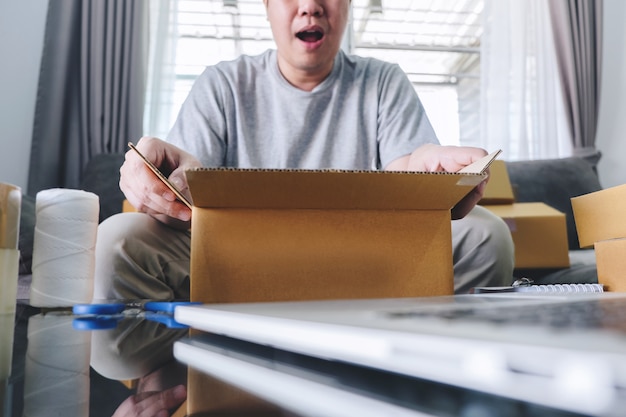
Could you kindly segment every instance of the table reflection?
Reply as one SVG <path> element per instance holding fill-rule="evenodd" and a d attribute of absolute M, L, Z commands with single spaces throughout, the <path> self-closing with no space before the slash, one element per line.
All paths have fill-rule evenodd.
<path fill-rule="evenodd" d="M 14 334 L 13 331 L 13 325 L 15 317 L 15 313 L 4 313 L 0 315 L 0 411 L 7 409 L 10 401 L 10 390 L 9 379 L 11 372 Z"/>
<path fill-rule="evenodd" d="M 172 349 L 173 342 L 187 334 L 187 329 L 171 329 L 162 324 L 131 316 L 117 320 L 117 325 L 113 328 L 99 330 L 77 330 L 74 325 L 76 317 L 67 311 L 47 311 L 24 305 L 18 305 L 17 314 L 10 317 L 0 316 L 1 333 L 0 352 L 0 374 L 2 381 L 0 417 L 20 417 L 61 415 L 70 417 L 74 416 L 109 417 L 121 415 L 134 416 L 128 408 L 121 410 L 125 405 L 186 383 L 186 367 L 173 360 Z"/>
<path fill-rule="evenodd" d="M 37 314 L 30 317 L 28 321 L 27 337 L 28 341 L 26 353 L 24 389 L 24 417 L 32 417 L 56 415 L 63 416 L 88 416 L 90 388 L 89 368 L 91 336 L 89 332 L 80 332 L 73 329 L 72 322 L 74 318 L 71 314 L 64 312 L 51 312 L 46 314 Z"/>

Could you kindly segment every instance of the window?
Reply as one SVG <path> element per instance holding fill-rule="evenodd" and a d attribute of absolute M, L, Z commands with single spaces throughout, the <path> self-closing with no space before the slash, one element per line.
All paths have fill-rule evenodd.
<path fill-rule="evenodd" d="M 352 17 L 343 47 L 359 55 L 375 57 L 399 64 L 406 73 L 422 99 L 428 115 L 443 144 L 476 144 L 479 127 L 480 48 L 482 0 L 396 0 L 383 2 L 379 0 L 352 0 Z M 165 95 L 169 101 L 167 121 L 159 126 L 170 126 L 195 79 L 206 66 L 244 54 L 254 55 L 275 47 L 262 0 L 177 0 L 172 22 L 174 27 L 175 56 L 173 90 Z M 149 134 L 164 136 L 168 131 L 157 131 Z"/>

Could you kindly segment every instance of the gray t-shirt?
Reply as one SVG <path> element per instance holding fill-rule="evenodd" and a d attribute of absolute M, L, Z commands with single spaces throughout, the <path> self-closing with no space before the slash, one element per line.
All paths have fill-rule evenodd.
<path fill-rule="evenodd" d="M 183 106 L 167 140 L 194 155 L 207 167 L 331 169 L 381 169 L 394 160 L 408 154 L 423 143 L 438 143 L 435 133 L 410 82 L 399 66 L 375 59 L 348 55 L 339 51 L 331 74 L 311 92 L 302 91 L 288 83 L 280 73 L 275 50 L 269 50 L 257 56 L 245 56 L 209 67 L 199 76 Z"/>

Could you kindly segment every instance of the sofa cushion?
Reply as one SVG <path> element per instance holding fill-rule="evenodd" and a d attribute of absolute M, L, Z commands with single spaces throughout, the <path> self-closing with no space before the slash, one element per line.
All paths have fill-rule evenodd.
<path fill-rule="evenodd" d="M 28 195 L 22 195 L 21 205 L 19 237 L 18 247 L 20 252 L 19 274 L 30 274 L 31 271 L 33 248 L 35 221 L 35 198 Z"/>
<path fill-rule="evenodd" d="M 100 154 L 93 157 L 88 163 L 83 173 L 81 184 L 81 189 L 91 192 L 99 196 L 100 204 L 100 211 L 99 220 L 100 222 L 114 214 L 121 212 L 124 198 L 123 194 L 119 187 L 119 170 L 124 161 L 124 153 L 115 153 L 113 154 Z"/>
<path fill-rule="evenodd" d="M 517 202 L 542 202 L 564 213 L 566 217 L 569 250 L 580 249 L 570 198 L 601 190 L 602 186 L 592 164 L 581 158 L 574 157 L 567 158 L 525 161 L 510 161 L 506 162 L 507 169 Z"/>

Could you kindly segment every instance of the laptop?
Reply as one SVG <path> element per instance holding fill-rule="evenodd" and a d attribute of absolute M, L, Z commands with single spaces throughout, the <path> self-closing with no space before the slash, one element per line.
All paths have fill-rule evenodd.
<path fill-rule="evenodd" d="M 543 407 L 543 415 L 552 415 L 545 410 L 551 410 L 559 415 L 619 416 L 626 410 L 626 293 L 582 293 L 560 294 L 504 293 L 417 298 L 256 303 L 185 306 L 175 309 L 175 320 L 209 333 L 176 342 L 173 353 L 179 360 L 206 372 L 220 373 L 224 379 L 237 379 L 235 373 L 216 369 L 216 355 L 249 364 L 254 368 L 275 371 L 280 368 L 275 361 L 277 351 L 334 364 L 338 368 L 346 367 L 376 372 L 377 378 L 403 378 L 404 384 L 429 382 L 445 387 L 512 401 L 516 404 Z M 264 347 L 272 350 L 262 362 L 257 356 L 214 345 L 207 337 L 220 337 L 247 346 Z M 301 366 L 295 374 L 304 379 Z M 338 391 L 356 392 L 339 386 Z M 407 410 L 406 405 L 396 402 L 401 409 Z M 360 396 L 381 399 L 375 395 Z M 388 405 L 394 401 L 380 400 Z"/>

